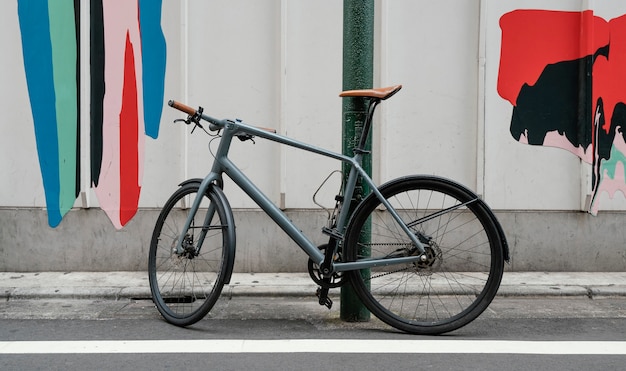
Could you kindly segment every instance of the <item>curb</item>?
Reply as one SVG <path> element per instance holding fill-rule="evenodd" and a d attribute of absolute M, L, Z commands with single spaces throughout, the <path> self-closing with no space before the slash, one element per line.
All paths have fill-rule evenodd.
<path fill-rule="evenodd" d="M 60 299 L 111 300 L 150 300 L 151 296 L 146 272 L 46 272 L 32 273 L 0 272 L 0 300 Z M 536 297 L 584 297 L 592 299 L 604 297 L 626 297 L 626 272 L 607 273 L 569 272 L 564 273 L 526 272 L 510 273 L 506 272 L 498 292 L 498 296 L 527 298 Z M 222 291 L 223 297 L 314 297 L 317 287 L 311 280 L 307 273 L 236 273 Z M 333 289 L 330 296 L 339 295 L 339 290 Z"/>

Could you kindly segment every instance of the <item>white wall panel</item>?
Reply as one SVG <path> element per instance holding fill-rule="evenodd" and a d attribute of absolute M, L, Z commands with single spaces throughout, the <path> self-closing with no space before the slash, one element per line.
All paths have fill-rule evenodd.
<path fill-rule="evenodd" d="M 10 207 L 45 207 L 45 201 L 42 177 L 40 171 L 36 147 L 33 122 L 23 65 L 23 60 L 19 26 L 17 14 L 17 3 L 13 1 L 0 3 L 0 71 L 0 105 L 3 115 L 0 125 L 0 149 L 1 153 L 0 168 L 0 205 Z"/>
<path fill-rule="evenodd" d="M 383 15 L 386 34 L 382 36 L 383 50 L 386 50 L 381 75 L 383 85 L 401 83 L 404 87 L 399 93 L 384 104 L 386 115 L 382 134 L 385 139 L 381 165 L 382 177 L 389 179 L 409 173 L 436 174 L 453 178 L 474 188 L 476 170 L 476 131 L 478 23 L 479 6 L 477 1 L 446 0 L 437 2 L 391 1 L 384 2 Z"/>
<path fill-rule="evenodd" d="M 276 1 L 189 1 L 189 23 L 188 78 L 189 100 L 190 104 L 203 106 L 207 114 L 217 117 L 237 118 L 261 126 L 276 127 L 279 116 L 279 100 L 280 4 Z M 231 153 L 233 161 L 241 167 L 273 201 L 278 202 L 278 153 L 276 149 L 258 140 L 256 146 L 250 142 L 233 144 Z M 210 169 L 207 147 L 208 138 L 200 133 L 189 138 L 189 177 L 204 177 Z M 231 202 L 232 207 L 254 207 L 253 203 L 244 195 L 227 183 L 227 194 L 232 195 Z"/>
<path fill-rule="evenodd" d="M 281 129 L 283 134 L 311 144 L 337 152 L 341 152 L 342 121 L 340 92 L 342 87 L 342 73 L 343 7 L 341 2 L 289 1 L 283 2 L 285 17 L 283 35 L 286 41 L 283 57 L 283 89 L 284 115 Z M 312 195 L 332 170 L 341 170 L 341 162 L 291 148 L 283 147 L 283 191 L 285 195 L 285 207 L 290 208 L 305 208 L 316 207 L 312 201 Z M 337 182 L 328 183 L 319 194 L 318 200 L 325 206 L 333 207 L 334 196 L 338 191 Z"/>

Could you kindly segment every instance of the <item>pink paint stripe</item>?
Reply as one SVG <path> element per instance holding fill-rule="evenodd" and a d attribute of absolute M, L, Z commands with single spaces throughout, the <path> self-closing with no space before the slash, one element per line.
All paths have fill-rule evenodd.
<path fill-rule="evenodd" d="M 133 45 L 140 45 L 140 35 L 138 21 L 138 5 L 136 1 L 118 0 L 110 0 L 103 2 L 104 33 L 105 45 L 105 79 L 106 91 L 103 102 L 103 140 L 102 167 L 98 185 L 95 189 L 100 205 L 116 228 L 122 228 L 123 224 L 120 218 L 121 198 L 124 191 L 121 187 L 120 128 L 124 125 L 137 125 L 140 133 L 144 133 L 142 89 L 141 85 L 137 85 L 137 106 L 139 122 L 123 122 L 119 116 L 122 109 L 122 97 L 124 77 L 124 57 L 127 33 Z M 143 174 L 144 144 L 145 140 L 143 136 L 139 136 L 137 144 L 138 167 L 135 174 L 125 174 L 125 176 L 135 176 L 139 185 Z M 136 81 L 141 81 L 142 76 L 140 48 L 135 48 L 134 58 Z"/>

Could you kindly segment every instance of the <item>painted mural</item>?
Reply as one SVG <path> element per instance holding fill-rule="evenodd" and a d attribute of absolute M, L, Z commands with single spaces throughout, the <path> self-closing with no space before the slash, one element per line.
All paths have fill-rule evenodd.
<path fill-rule="evenodd" d="M 592 166 L 592 197 L 588 211 L 595 215 L 599 208 L 597 197 L 604 190 L 612 197 L 618 190 L 626 194 L 626 136 L 624 132 L 626 119 L 626 15 L 607 20 L 594 15 L 593 10 L 575 12 L 540 10 L 516 10 L 503 15 L 499 20 L 502 33 L 501 55 L 497 87 L 499 95 L 510 102 L 513 107 L 510 132 L 517 141 L 532 145 L 552 146 L 568 150 Z"/>
<path fill-rule="evenodd" d="M 51 226 L 59 225 L 64 214 L 72 207 L 80 189 L 79 185 L 80 173 L 78 140 L 79 136 L 79 121 L 78 108 L 80 103 L 78 63 L 79 27 L 78 13 L 80 1 L 67 0 L 53 1 L 28 1 L 20 0 L 18 4 L 18 12 L 22 41 L 24 64 L 34 124 L 35 135 L 48 212 L 48 221 Z"/>
<path fill-rule="evenodd" d="M 161 0 L 90 0 L 90 21 L 90 135 L 91 181 L 100 205 L 116 228 L 121 228 L 136 214 L 141 189 L 145 135 L 157 138 L 163 103 L 166 56 L 165 38 L 161 29 Z M 80 0 L 17 0 L 25 70 L 34 123 L 38 155 L 43 181 L 50 226 L 56 227 L 73 205 L 80 191 L 80 92 Z"/>

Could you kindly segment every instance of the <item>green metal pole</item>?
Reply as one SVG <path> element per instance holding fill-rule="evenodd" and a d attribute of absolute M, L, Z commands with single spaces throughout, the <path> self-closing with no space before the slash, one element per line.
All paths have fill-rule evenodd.
<path fill-rule="evenodd" d="M 343 19 L 343 90 L 365 89 L 372 88 L 373 80 L 374 18 L 374 0 L 344 0 Z M 343 120 L 343 154 L 353 156 L 353 149 L 358 142 L 367 114 L 367 102 L 363 98 L 344 97 L 342 110 Z M 370 313 L 362 304 L 350 285 L 346 285 L 341 288 L 341 299 L 340 318 L 345 321 L 369 321 Z M 369 191 L 364 183 L 359 182 L 353 198 L 349 203 L 352 211 L 358 203 Z M 371 155 L 365 155 L 362 165 L 366 172 L 371 175 L 372 162 Z M 349 172 L 349 165 L 343 165 L 344 182 Z M 371 151 L 371 135 L 367 147 Z M 369 239 L 369 235 L 364 238 Z"/>

